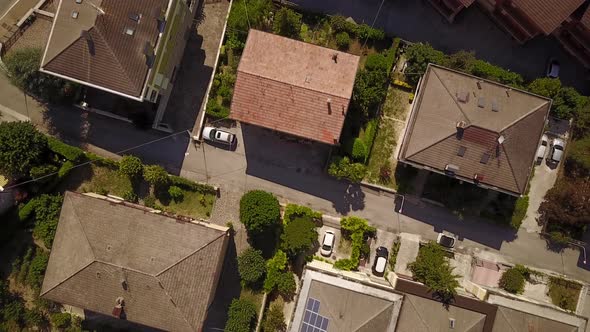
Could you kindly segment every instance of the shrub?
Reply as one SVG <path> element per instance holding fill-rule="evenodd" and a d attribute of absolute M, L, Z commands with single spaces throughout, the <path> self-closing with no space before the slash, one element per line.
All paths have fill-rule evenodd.
<path fill-rule="evenodd" d="M 293 297 L 295 293 L 296 289 L 296 282 L 294 276 L 294 274 L 288 271 L 284 271 L 279 274 L 277 280 L 277 289 L 279 293 L 285 298 L 289 299 Z"/>
<path fill-rule="evenodd" d="M 572 168 L 582 176 L 590 174 L 590 135 L 589 137 L 574 141 L 571 144 L 568 153 L 567 162 L 569 167 L 567 168 Z"/>
<path fill-rule="evenodd" d="M 42 161 L 47 151 L 47 138 L 42 134 L 29 122 L 2 122 L 0 125 L 0 171 L 5 175 L 18 177 L 28 175 L 31 168 Z"/>
<path fill-rule="evenodd" d="M 375 235 L 376 229 L 373 227 L 369 226 L 367 220 L 352 216 L 350 217 L 341 218 L 340 225 L 341 223 L 342 236 L 347 239 L 351 240 L 351 257 L 346 259 L 339 259 L 334 265 L 335 268 L 343 270 L 357 270 L 361 255 L 367 256 L 368 254 L 366 246 L 366 241 L 367 237 Z"/>
<path fill-rule="evenodd" d="M 83 150 L 79 148 L 69 145 L 55 138 L 51 137 L 47 137 L 48 146 L 51 151 L 56 154 L 72 162 L 77 163 L 85 159 L 85 154 Z"/>
<path fill-rule="evenodd" d="M 70 327 L 72 321 L 72 317 L 71 314 L 67 313 L 54 313 L 50 315 L 51 319 L 51 322 L 53 327 L 60 329 L 64 329 Z"/>
<path fill-rule="evenodd" d="M 444 65 L 449 68 L 469 73 L 472 71 L 475 59 L 475 55 L 473 51 L 462 51 L 464 50 L 451 54 L 445 62 Z"/>
<path fill-rule="evenodd" d="M 137 203 L 139 199 L 137 194 L 132 190 L 128 190 L 123 193 L 122 198 L 128 202 Z"/>
<path fill-rule="evenodd" d="M 254 190 L 243 195 L 240 201 L 240 221 L 244 224 L 249 235 L 254 236 L 260 235 L 275 229 L 278 225 L 280 221 L 280 206 L 276 197 L 270 193 L 259 190 Z"/>
<path fill-rule="evenodd" d="M 401 247 L 401 242 L 396 242 L 398 241 L 394 242 L 390 252 L 389 261 L 390 268 L 393 272 L 394 271 L 397 259 L 397 254 L 398 256 L 400 245 Z"/>
<path fill-rule="evenodd" d="M 238 270 L 242 281 L 247 285 L 252 286 L 257 284 L 263 278 L 266 271 L 266 263 L 264 259 L 260 250 L 256 250 L 251 248 L 247 248 L 238 258 Z"/>
<path fill-rule="evenodd" d="M 516 294 L 521 294 L 524 290 L 525 282 L 526 280 L 523 274 L 521 269 L 513 267 L 504 272 L 501 277 L 499 282 L 499 286 L 505 290 L 511 293 Z"/>
<path fill-rule="evenodd" d="M 230 14 L 227 21 L 228 31 L 247 31 L 251 28 L 255 28 L 260 29 L 264 27 L 264 23 L 268 18 L 273 7 L 271 0 L 236 0 L 231 7 Z M 238 37 L 242 38 L 241 32 Z M 246 36 L 244 35 L 244 41 Z"/>
<path fill-rule="evenodd" d="M 207 102 L 206 111 L 207 115 L 209 115 L 215 118 L 219 119 L 226 118 L 229 116 L 230 110 L 229 108 L 219 104 L 216 99 L 211 99 Z"/>
<path fill-rule="evenodd" d="M 387 72 L 383 71 L 378 71 L 360 70 L 357 75 L 353 89 L 352 101 L 354 106 L 359 108 L 365 116 L 367 116 L 374 111 L 374 110 L 381 102 L 385 97 L 387 92 L 387 88 L 386 84 L 388 76 Z"/>
<path fill-rule="evenodd" d="M 341 32 L 347 32 L 350 30 L 348 29 L 349 25 L 347 21 L 345 17 L 340 15 L 335 15 L 330 18 L 330 24 L 333 30 L 338 33 Z"/>
<path fill-rule="evenodd" d="M 369 71 L 374 71 L 387 72 L 389 65 L 387 57 L 382 54 L 375 53 L 367 56 L 366 62 L 365 65 L 365 69 Z"/>
<path fill-rule="evenodd" d="M 352 151 L 352 157 L 355 161 L 363 163 L 366 161 L 367 155 L 367 149 L 365 144 L 364 141 L 357 137 L 354 141 Z"/>
<path fill-rule="evenodd" d="M 177 202 L 181 202 L 184 198 L 184 192 L 179 187 L 175 186 L 170 186 L 168 190 L 168 194 L 169 194 L 173 201 Z"/>
<path fill-rule="evenodd" d="M 309 219 L 313 221 L 320 221 L 322 217 L 322 213 L 312 210 L 311 208 L 294 204 L 289 204 L 285 207 L 284 216 L 284 220 L 286 224 L 290 223 L 292 221 L 298 218 L 305 218 Z"/>
<path fill-rule="evenodd" d="M 407 78 L 412 85 L 416 85 L 420 77 L 418 74 L 425 73 L 428 64 L 431 63 L 442 65 L 446 61 L 445 54 L 435 49 L 429 44 L 416 43 L 407 47 L 405 54 L 408 62 L 408 66 L 406 72 L 415 74 L 417 75 L 408 75 Z"/>
<path fill-rule="evenodd" d="M 350 37 L 348 33 L 343 31 L 344 32 L 339 32 L 335 37 L 337 47 L 341 50 L 348 50 L 350 43 Z"/>
<path fill-rule="evenodd" d="M 26 309 L 25 311 L 24 318 L 25 325 L 28 327 L 34 327 L 39 328 L 43 325 L 46 325 L 46 319 L 43 313 L 43 312 L 36 308 L 35 308 L 31 310 Z"/>
<path fill-rule="evenodd" d="M 392 172 L 391 170 L 391 166 L 389 162 L 387 162 L 380 167 L 379 176 L 379 180 L 383 183 L 389 183 L 389 182 L 391 179 Z"/>
<path fill-rule="evenodd" d="M 58 168 L 56 166 L 49 164 L 44 164 L 46 165 L 35 166 L 30 169 L 29 174 L 31 178 L 36 179 L 40 179 L 36 181 L 42 183 L 46 182 L 51 179 L 49 175 L 57 172 Z"/>
<path fill-rule="evenodd" d="M 224 331 L 240 332 L 251 332 L 254 326 L 256 315 L 256 308 L 255 304 L 248 300 L 242 299 L 233 299 L 229 308 L 228 313 L 228 319 L 225 326 Z"/>
<path fill-rule="evenodd" d="M 205 194 L 209 194 L 216 195 L 217 193 L 216 189 L 210 185 L 197 183 L 187 179 L 177 176 L 173 175 L 169 175 L 168 177 L 171 184 L 180 188 L 191 191 L 199 192 Z"/>
<path fill-rule="evenodd" d="M 291 273 L 286 271 L 287 265 L 287 258 L 286 254 L 282 250 L 278 250 L 272 258 L 267 261 L 266 266 L 266 276 L 263 287 L 266 292 L 269 293 L 278 288 L 281 283 L 285 282 L 284 278 L 283 273 Z"/>
<path fill-rule="evenodd" d="M 299 33 L 301 29 L 302 21 L 301 22 L 302 15 L 286 7 L 281 7 L 274 17 L 273 26 L 273 32 L 280 35 L 296 39 L 299 38 Z"/>
<path fill-rule="evenodd" d="M 334 156 L 331 161 L 328 170 L 328 174 L 339 179 L 346 179 L 352 182 L 358 183 L 362 181 L 366 174 L 366 169 L 365 165 L 358 163 L 351 163 L 349 158 L 347 157 Z"/>
<path fill-rule="evenodd" d="M 155 187 L 165 186 L 169 181 L 168 174 L 164 168 L 158 165 L 149 165 L 144 167 L 143 175 L 146 182 Z"/>
<path fill-rule="evenodd" d="M 39 290 L 41 287 L 46 269 L 48 264 L 49 256 L 45 251 L 37 247 L 35 255 L 30 264 L 28 268 L 26 279 L 27 284 L 36 290 Z"/>
<path fill-rule="evenodd" d="M 385 34 L 383 30 L 377 29 L 371 27 L 366 24 L 361 24 L 356 27 L 356 34 L 359 39 L 363 40 L 367 39 L 373 41 L 377 41 L 382 40 L 385 38 Z"/>
<path fill-rule="evenodd" d="M 546 97 L 550 98 L 554 98 L 558 94 L 562 87 L 561 83 L 559 79 L 549 78 L 540 78 L 536 79 L 530 83 L 527 88 L 530 92 Z"/>
<path fill-rule="evenodd" d="M 5 304 L 4 303 L 1 311 L 3 317 L 2 322 L 3 323 L 0 327 L 1 328 L 4 326 L 1 326 L 7 322 L 12 322 L 19 326 L 21 325 L 24 317 L 25 311 L 26 310 L 23 302 L 21 298 L 16 298 Z M 20 328 L 13 330 L 20 331 Z M 12 330 L 11 328 L 6 330 Z"/>
<path fill-rule="evenodd" d="M 376 136 L 378 123 L 378 119 L 373 119 L 369 121 L 368 122 L 364 131 L 364 135 L 363 140 L 365 144 L 367 152 L 367 156 L 369 154 L 373 145 Z"/>
<path fill-rule="evenodd" d="M 432 291 L 437 294 L 446 302 L 450 301 L 456 294 L 456 288 L 459 286 L 458 275 L 453 274 L 453 270 L 445 256 L 444 249 L 438 244 L 434 242 L 430 242 L 420 248 L 416 260 L 408 265 L 409 268 L 412 272 L 415 279 L 425 284 Z"/>
<path fill-rule="evenodd" d="M 37 202 L 34 212 L 35 220 L 35 224 L 33 230 L 33 234 L 35 238 L 42 240 L 44 244 L 47 248 L 51 248 L 55 234 L 63 201 L 63 197 L 60 195 L 48 195 L 44 194 L 36 198 Z"/>
<path fill-rule="evenodd" d="M 562 87 L 557 94 L 553 99 L 552 110 L 551 110 L 553 115 L 559 118 L 568 120 L 571 118 L 576 116 L 579 112 L 588 102 L 588 98 L 579 94 L 574 88 L 568 87 Z"/>
<path fill-rule="evenodd" d="M 144 205 L 151 208 L 156 208 L 156 200 L 155 196 L 151 195 L 150 195 L 144 198 Z"/>
<path fill-rule="evenodd" d="M 139 158 L 134 156 L 126 155 L 120 160 L 119 165 L 119 172 L 124 175 L 132 179 L 138 179 L 142 177 L 143 171 L 143 164 Z"/>
<path fill-rule="evenodd" d="M 285 332 L 286 330 L 285 318 L 283 312 L 283 310 L 281 306 L 275 303 L 276 304 L 271 304 L 270 308 L 266 312 L 264 319 L 262 323 L 262 328 L 263 332 Z"/>
<path fill-rule="evenodd" d="M 400 88 L 408 90 L 412 90 L 413 88 L 411 85 L 401 80 L 396 79 L 393 81 L 393 85 Z"/>
<path fill-rule="evenodd" d="M 554 244 L 562 246 L 568 245 L 571 240 L 567 235 L 562 233 L 562 232 L 557 231 L 553 231 L 548 233 L 549 241 Z"/>
<path fill-rule="evenodd" d="M 312 248 L 314 243 L 317 241 L 318 234 L 316 230 L 316 226 L 311 218 L 298 217 L 285 225 L 284 230 L 281 236 L 281 247 L 291 258 L 295 258 L 299 255 L 306 252 Z"/>
<path fill-rule="evenodd" d="M 35 210 L 38 203 L 38 201 L 35 197 L 28 202 L 19 208 L 18 212 L 19 220 L 22 222 L 28 220 L 33 214 Z"/>
<path fill-rule="evenodd" d="M 524 218 L 526 217 L 526 213 L 528 208 L 529 200 L 528 196 L 522 196 L 524 197 L 519 197 L 516 201 L 514 210 L 511 219 L 510 225 L 514 230 L 518 230 L 520 227 Z"/>
<path fill-rule="evenodd" d="M 473 67 L 471 73 L 473 75 L 488 79 L 495 81 L 515 87 L 522 87 L 524 83 L 524 80 L 521 75 L 491 64 L 485 61 L 481 60 L 474 60 Z"/>

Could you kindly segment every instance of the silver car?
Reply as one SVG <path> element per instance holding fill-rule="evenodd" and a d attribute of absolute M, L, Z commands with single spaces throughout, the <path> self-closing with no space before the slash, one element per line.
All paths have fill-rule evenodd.
<path fill-rule="evenodd" d="M 205 127 L 203 130 L 203 138 L 208 141 L 222 143 L 232 145 L 235 140 L 235 135 L 231 133 L 212 127 Z"/>
<path fill-rule="evenodd" d="M 564 153 L 565 143 L 562 139 L 556 138 L 552 141 L 551 146 L 551 148 L 550 153 L 548 157 L 547 160 L 556 164 L 560 162 L 562 158 Z"/>

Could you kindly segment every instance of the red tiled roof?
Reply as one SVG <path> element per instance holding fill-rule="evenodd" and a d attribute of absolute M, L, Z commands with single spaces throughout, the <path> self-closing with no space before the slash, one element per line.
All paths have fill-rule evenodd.
<path fill-rule="evenodd" d="M 338 143 L 351 96 L 359 60 L 357 56 L 251 29 L 240 62 L 232 101 L 230 118 L 243 122 L 287 133 L 292 135 L 333 145 Z M 337 59 L 333 60 L 335 54 Z"/>
<path fill-rule="evenodd" d="M 586 29 L 590 30 L 590 5 L 585 11 L 581 19 L 580 18 L 580 22 Z"/>
<path fill-rule="evenodd" d="M 512 0 L 512 3 L 521 10 L 547 35 L 551 33 L 581 5 L 584 3 L 584 0 Z"/>
<path fill-rule="evenodd" d="M 457 0 L 466 8 L 473 4 L 473 2 L 476 0 Z"/>

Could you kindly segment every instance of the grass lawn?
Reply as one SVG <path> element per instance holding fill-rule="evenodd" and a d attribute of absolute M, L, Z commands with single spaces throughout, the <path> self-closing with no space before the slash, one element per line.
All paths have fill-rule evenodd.
<path fill-rule="evenodd" d="M 248 288 L 244 287 L 241 291 L 240 295 L 240 299 L 243 299 L 248 300 L 255 304 L 257 309 L 257 317 L 262 307 L 263 293 L 261 292 L 252 290 Z"/>
<path fill-rule="evenodd" d="M 183 190 L 184 194 L 184 199 L 180 202 L 175 202 L 171 200 L 167 202 L 158 201 L 158 204 L 163 206 L 168 211 L 176 214 L 196 218 L 207 218 L 210 216 L 216 197 L 211 194 L 203 194 L 199 192 Z"/>
<path fill-rule="evenodd" d="M 403 122 L 410 108 L 408 103 L 409 93 L 390 86 L 384 105 L 383 103 L 382 114 L 379 124 L 379 128 L 368 160 L 367 175 L 366 180 L 372 183 L 375 183 L 398 190 L 401 185 L 398 176 L 397 165 L 394 154 L 398 142 L 398 138 L 402 131 L 404 126 Z M 390 164 L 390 177 L 381 177 L 381 167 Z"/>
<path fill-rule="evenodd" d="M 564 309 L 572 312 L 576 310 L 577 303 L 582 286 L 578 283 L 559 278 L 551 277 L 549 284 L 549 288 L 548 295 L 550 296 L 553 303 L 554 304 Z"/>
<path fill-rule="evenodd" d="M 108 167 L 92 164 L 87 167 L 81 167 L 73 170 L 67 177 L 62 185 L 65 189 L 80 192 L 93 192 L 101 194 L 105 192 L 117 196 L 121 196 L 125 193 L 134 190 L 131 181 L 125 176 L 121 175 L 118 171 Z"/>

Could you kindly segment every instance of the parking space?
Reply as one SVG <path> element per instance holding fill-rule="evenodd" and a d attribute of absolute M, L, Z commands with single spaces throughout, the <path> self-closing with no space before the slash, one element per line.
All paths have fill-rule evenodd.
<path fill-rule="evenodd" d="M 318 229 L 318 240 L 319 246 L 317 251 L 315 255 L 321 257 L 335 261 L 344 258 L 349 258 L 349 253 L 347 256 L 345 250 L 340 246 L 341 234 L 339 229 L 332 227 L 324 225 Z M 327 231 L 333 232 L 335 236 L 333 248 L 331 255 L 329 257 L 323 256 L 320 252 L 324 237 Z"/>

